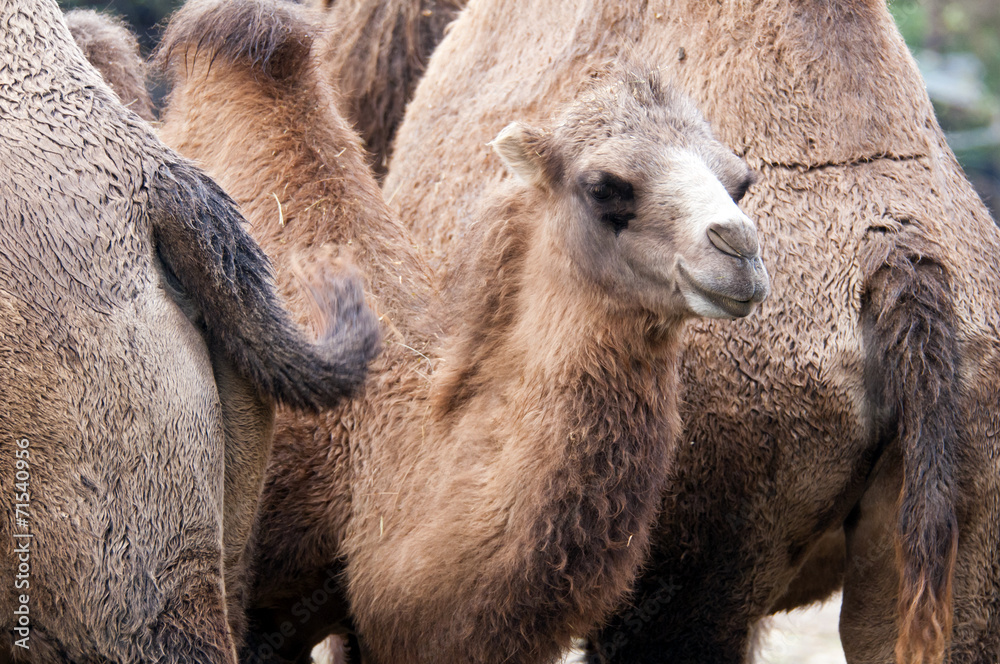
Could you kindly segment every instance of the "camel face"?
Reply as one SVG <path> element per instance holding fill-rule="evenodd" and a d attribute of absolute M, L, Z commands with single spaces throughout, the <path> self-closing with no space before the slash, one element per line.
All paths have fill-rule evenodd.
<path fill-rule="evenodd" d="M 769 278 L 762 261 L 755 226 L 736 204 L 754 179 L 746 164 L 716 141 L 690 102 L 652 80 L 630 80 L 599 90 L 573 106 L 551 130 L 541 130 L 514 123 L 503 130 L 492 145 L 511 171 L 536 190 L 539 206 L 553 206 L 545 232 L 573 266 L 576 274 L 619 302 L 640 306 L 662 316 L 695 315 L 716 318 L 735 318 L 750 315 L 769 293 Z"/>
<path fill-rule="evenodd" d="M 723 185 L 721 179 L 700 155 L 687 151 L 670 154 L 664 171 L 666 176 L 654 189 L 656 196 L 650 203 L 649 218 L 653 227 L 667 225 L 662 219 L 673 219 L 675 257 L 663 279 L 673 281 L 690 309 L 696 314 L 714 318 L 734 318 L 749 315 L 769 294 L 769 278 L 761 258 L 761 251 L 754 224 L 738 207 L 733 196 Z M 737 175 L 734 179 L 737 191 L 745 191 L 751 176 L 744 163 L 734 158 Z M 641 254 L 652 243 L 646 243 L 635 252 Z M 647 262 L 652 264 L 656 256 L 647 256 Z"/>

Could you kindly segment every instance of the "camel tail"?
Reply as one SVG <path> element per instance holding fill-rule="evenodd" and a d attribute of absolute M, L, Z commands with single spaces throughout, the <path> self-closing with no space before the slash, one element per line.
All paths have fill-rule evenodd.
<path fill-rule="evenodd" d="M 904 472 L 895 541 L 899 578 L 899 632 L 896 651 L 897 664 L 943 663 L 952 632 L 952 583 L 958 543 L 958 529 L 955 506 L 954 454 L 961 426 L 959 415 L 957 324 L 948 274 L 942 265 L 916 251 L 894 247 L 866 287 L 862 302 L 862 319 L 867 351 L 866 384 L 874 402 L 892 414 L 893 431 L 903 453 Z"/>
<path fill-rule="evenodd" d="M 154 56 L 154 65 L 166 73 L 173 84 L 187 76 L 198 61 L 205 60 L 212 66 L 225 63 L 246 67 L 268 79 L 281 80 L 302 73 L 315 37 L 315 26 L 305 18 L 305 9 L 286 1 L 272 0 L 214 0 L 187 3 L 172 16 Z"/>
<path fill-rule="evenodd" d="M 355 274 L 323 272 L 322 279 L 309 285 L 321 330 L 319 342 L 311 344 L 290 318 L 276 294 L 269 260 L 243 227 L 245 222 L 231 199 L 209 177 L 185 162 L 161 166 L 150 183 L 154 242 L 169 291 L 175 291 L 204 332 L 263 393 L 292 407 L 317 411 L 334 406 L 357 389 L 365 379 L 368 363 L 378 351 L 379 339 L 377 319 L 364 303 L 362 282 Z"/>

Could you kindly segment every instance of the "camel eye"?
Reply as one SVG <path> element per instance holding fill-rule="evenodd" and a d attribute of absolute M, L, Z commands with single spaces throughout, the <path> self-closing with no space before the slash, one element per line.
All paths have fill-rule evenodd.
<path fill-rule="evenodd" d="M 731 197 L 735 202 L 739 203 L 746 194 L 749 188 L 755 183 L 756 179 L 752 174 L 749 174 L 740 181 L 733 189 L 731 193 Z"/>
<path fill-rule="evenodd" d="M 614 192 L 612 187 L 606 183 L 599 183 L 591 188 L 590 193 L 591 197 L 598 201 L 606 201 L 610 199 Z"/>
<path fill-rule="evenodd" d="M 591 171 L 584 174 L 580 180 L 580 190 L 591 201 L 603 207 L 608 205 L 631 200 L 633 196 L 633 187 L 627 180 L 606 171 Z"/>
<path fill-rule="evenodd" d="M 606 171 L 591 171 L 581 175 L 578 192 L 588 202 L 595 217 L 611 228 L 616 236 L 628 227 L 631 220 L 635 218 L 635 195 L 633 187 L 629 181 Z"/>

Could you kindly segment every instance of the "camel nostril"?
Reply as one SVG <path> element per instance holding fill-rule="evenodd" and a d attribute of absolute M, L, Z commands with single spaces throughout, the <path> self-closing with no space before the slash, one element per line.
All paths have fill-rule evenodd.
<path fill-rule="evenodd" d="M 733 222 L 729 223 L 712 223 L 707 230 L 707 235 L 710 242 L 720 251 L 728 255 L 748 259 L 753 259 L 759 256 L 760 250 L 755 230 L 751 225 L 741 222 Z"/>

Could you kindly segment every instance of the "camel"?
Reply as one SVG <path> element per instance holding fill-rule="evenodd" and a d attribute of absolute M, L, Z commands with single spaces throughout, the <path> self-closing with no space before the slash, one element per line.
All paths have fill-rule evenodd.
<path fill-rule="evenodd" d="M 235 663 L 235 643 L 228 620 L 228 597 L 251 526 L 271 436 L 275 401 L 315 411 L 335 407 L 358 388 L 378 341 L 375 317 L 364 305 L 359 276 L 329 268 L 313 279 L 303 270 L 314 307 L 315 344 L 294 325 L 275 292 L 268 260 L 242 227 L 245 222 L 232 201 L 212 180 L 158 141 L 147 124 L 124 107 L 74 43 L 59 8 L 52 0 L 11 0 L 0 6 L 3 81 L 0 87 L 0 185 L 3 189 L 0 242 L 0 405 L 5 453 L 0 455 L 2 560 L 0 607 L 0 660 L 23 662 L 91 661 Z"/>
<path fill-rule="evenodd" d="M 320 270 L 343 247 L 367 279 L 366 291 L 384 329 L 382 353 L 372 362 L 364 393 L 336 410 L 309 417 L 279 409 L 275 423 L 275 446 L 262 499 L 256 537 L 255 585 L 244 601 L 250 625 L 242 661 L 308 660 L 308 651 L 348 614 L 340 586 L 340 542 L 351 511 L 351 458 L 384 428 L 398 430 L 424 390 L 431 365 L 428 358 L 441 335 L 440 310 L 428 267 L 408 232 L 389 210 L 370 169 L 360 139 L 339 112 L 339 95 L 314 63 L 315 41 L 322 39 L 322 16 L 294 4 L 240 1 L 184 6 L 172 16 L 154 60 L 172 85 L 162 113 L 161 138 L 183 154 L 195 159 L 235 197 L 252 223 L 250 231 L 275 264 L 278 288 L 294 314 L 308 320 L 312 306 L 294 273 L 298 263 Z"/>
<path fill-rule="evenodd" d="M 145 120 L 150 121 L 155 120 L 153 105 L 146 87 L 145 64 L 139 50 L 139 44 L 132 32 L 121 19 L 86 9 L 75 9 L 65 13 L 65 19 L 74 40 L 90 63 L 100 72 L 105 81 L 118 96 L 123 104 Z"/>
<path fill-rule="evenodd" d="M 592 71 L 624 50 L 653 63 L 701 108 L 721 139 L 761 176 L 744 201 L 747 213 L 758 221 L 774 264 L 774 293 L 759 316 L 731 325 L 706 320 L 693 324 L 683 361 L 683 444 L 667 473 L 662 514 L 649 565 L 631 601 L 595 639 L 595 657 L 614 662 L 743 662 L 755 622 L 793 597 L 823 597 L 843 582 L 842 640 L 849 662 L 994 662 L 1000 659 L 1000 549 L 997 545 L 1000 513 L 996 395 L 1000 389 L 1000 312 L 993 306 L 1000 281 L 997 229 L 945 144 L 917 70 L 882 0 L 738 3 L 684 0 L 652 6 L 631 2 L 562 2 L 472 0 L 435 51 L 400 128 L 383 190 L 419 240 L 431 244 L 434 268 L 450 275 L 480 195 L 505 176 L 502 162 L 483 146 L 513 117 L 542 118 L 588 85 Z M 819 583 L 815 560 L 844 560 Z M 792 585 L 800 569 L 811 590 Z"/>
<path fill-rule="evenodd" d="M 324 9 L 330 30 L 324 35 L 319 57 L 323 67 L 342 96 L 344 111 L 359 133 L 372 157 L 372 164 L 378 178 L 384 176 L 396 130 L 403 117 L 406 103 L 410 100 L 432 52 L 443 36 L 446 28 L 465 5 L 466 0 L 315 0 L 313 4 Z"/>
<path fill-rule="evenodd" d="M 677 424 L 674 378 L 664 367 L 676 366 L 685 321 L 697 315 L 731 318 L 749 314 L 769 290 L 754 227 L 734 202 L 752 180 L 747 166 L 717 143 L 692 105 L 646 71 L 604 76 L 556 118 L 531 125 L 511 123 L 492 142 L 514 175 L 479 210 L 476 236 L 463 246 L 465 307 L 444 316 L 417 248 L 385 206 L 379 214 L 337 213 L 345 177 L 359 178 L 364 153 L 336 113 L 336 95 L 316 62 L 315 25 L 301 8 L 264 1 L 189 4 L 175 14 L 164 36 L 160 58 L 175 86 L 165 108 L 163 134 L 179 150 L 202 163 L 223 182 L 245 183 L 237 197 L 254 220 L 254 231 L 280 269 L 289 248 L 330 241 L 355 246 L 355 260 L 374 283 L 369 292 L 377 311 L 402 329 L 386 336 L 384 358 L 374 363 L 366 395 L 324 421 L 289 420 L 280 430 L 260 513 L 258 579 L 248 611 L 251 628 L 243 661 L 307 661 L 309 648 L 329 632 L 354 629 L 366 661 L 547 661 L 576 632 L 594 626 L 623 598 L 644 556 Z M 374 204 L 371 171 L 362 209 Z M 275 213 L 274 191 L 284 207 L 284 226 Z M 399 305 L 401 292 L 410 294 L 407 310 Z"/>

